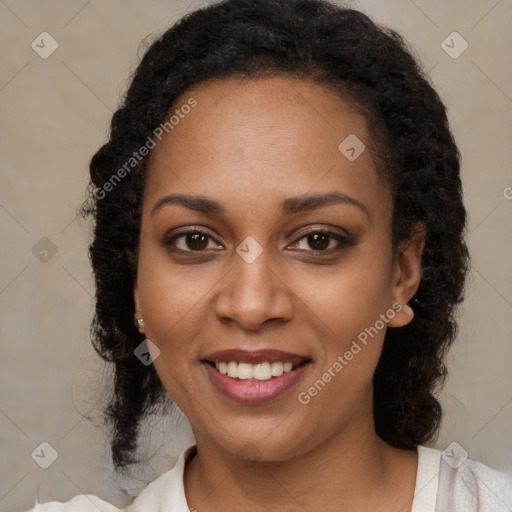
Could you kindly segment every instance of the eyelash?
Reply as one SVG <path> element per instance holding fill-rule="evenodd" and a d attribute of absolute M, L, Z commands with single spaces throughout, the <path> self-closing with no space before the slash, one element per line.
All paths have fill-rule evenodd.
<path fill-rule="evenodd" d="M 326 235 L 338 242 L 338 247 L 320 250 L 312 249 L 307 250 L 301 249 L 297 249 L 300 251 L 321 255 L 322 254 L 332 254 L 333 252 L 337 252 L 347 247 L 351 247 L 357 245 L 349 237 L 323 229 L 313 229 L 302 234 L 293 244 L 294 245 L 306 238 L 313 235 L 318 234 Z M 165 239 L 163 243 L 166 247 L 179 252 L 196 254 L 205 253 L 212 250 L 210 249 L 192 250 L 188 249 L 186 250 L 173 247 L 175 241 L 188 235 L 195 234 L 203 235 L 211 240 L 215 241 L 213 237 L 208 233 L 199 229 L 195 228 L 182 231 L 179 233 Z"/>

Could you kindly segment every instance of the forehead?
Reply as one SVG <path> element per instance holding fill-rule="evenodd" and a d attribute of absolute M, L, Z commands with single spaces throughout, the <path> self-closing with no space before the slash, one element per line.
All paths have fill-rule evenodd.
<path fill-rule="evenodd" d="M 356 106 L 332 89 L 309 80 L 286 76 L 278 76 L 270 78 L 250 79 L 233 78 L 216 80 L 191 88 L 178 99 L 169 115 L 179 114 L 179 120 L 152 151 L 146 186 L 146 197 L 154 198 L 165 193 L 178 192 L 214 196 L 221 202 L 250 204 L 305 193 L 337 190 L 357 197 L 383 211 L 389 209 L 389 197 L 376 169 L 365 119 Z M 179 110 L 192 99 L 198 103 L 194 108 Z"/>

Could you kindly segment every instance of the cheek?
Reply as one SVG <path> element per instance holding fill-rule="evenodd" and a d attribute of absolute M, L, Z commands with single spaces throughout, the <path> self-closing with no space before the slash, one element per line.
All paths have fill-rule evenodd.
<path fill-rule="evenodd" d="M 348 340 L 346 335 L 355 336 L 363 329 L 374 324 L 377 318 L 389 308 L 392 295 L 392 291 L 390 279 L 390 264 L 386 257 L 378 257 L 371 254 L 365 254 L 361 251 L 353 256 L 344 264 L 338 266 L 328 273 L 320 274 L 302 274 L 300 279 L 296 279 L 293 286 L 295 292 L 303 301 L 307 307 L 333 334 L 340 335 L 342 339 Z"/>
<path fill-rule="evenodd" d="M 345 421 L 349 414 L 363 414 L 372 399 L 372 385 L 373 377 L 382 349 L 387 323 L 380 318 L 389 309 L 388 292 L 385 281 L 379 282 L 375 279 L 375 275 L 353 273 L 349 276 L 340 276 L 326 280 L 322 289 L 307 295 L 307 311 L 315 333 L 319 341 L 315 370 L 297 391 L 297 400 L 307 413 L 303 424 L 315 429 L 315 418 L 324 417 L 326 408 L 330 411 L 322 428 L 328 429 Z"/>
<path fill-rule="evenodd" d="M 299 392 L 303 392 L 304 401 L 311 401 L 311 405 L 320 412 L 327 402 L 338 404 L 338 411 L 347 411 L 357 407 L 369 391 L 373 375 L 381 353 L 387 324 L 382 318 L 391 307 L 390 264 L 386 258 L 367 257 L 362 255 L 349 264 L 339 268 L 329 276 L 325 276 L 321 279 L 304 279 L 297 293 L 303 299 L 305 306 L 304 311 L 312 324 L 312 330 L 320 342 L 313 343 L 318 347 L 315 371 Z"/>
<path fill-rule="evenodd" d="M 139 265 L 138 281 L 146 328 L 145 334 L 161 351 L 153 363 L 163 385 L 169 394 L 182 408 L 187 413 L 189 409 L 182 407 L 194 396 L 200 396 L 200 390 L 195 389 L 196 383 L 192 376 L 195 367 L 198 363 L 198 354 L 199 346 L 197 342 L 203 334 L 201 330 L 201 319 L 205 314 L 204 289 L 200 279 L 192 279 L 186 272 L 182 272 L 177 268 L 170 269 L 168 265 L 162 265 L 154 258 L 146 261 L 142 255 Z"/>
<path fill-rule="evenodd" d="M 145 323 L 150 326 L 151 330 L 161 336 L 173 326 L 191 312 L 196 304 L 200 303 L 208 283 L 208 271 L 190 266 L 181 267 L 171 263 L 170 255 L 153 236 L 150 229 L 142 227 L 137 276 L 139 294 L 144 312 Z"/>
<path fill-rule="evenodd" d="M 189 361 L 191 349 L 194 345 L 189 341 L 197 332 L 198 327 L 197 316 L 203 306 L 204 286 L 199 279 L 192 278 L 186 270 L 180 271 L 179 267 L 171 267 L 162 250 L 148 249 L 142 246 L 139 257 L 137 285 L 144 318 L 146 336 L 157 345 L 161 352 L 159 359 L 155 363 L 157 370 L 163 361 L 172 361 L 173 370 L 177 372 Z"/>

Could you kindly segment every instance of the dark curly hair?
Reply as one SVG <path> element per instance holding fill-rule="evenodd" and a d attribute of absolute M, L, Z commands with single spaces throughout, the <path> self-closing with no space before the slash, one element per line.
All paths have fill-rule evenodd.
<path fill-rule="evenodd" d="M 136 273 L 142 198 L 149 154 L 137 160 L 128 172 L 119 173 L 137 150 L 155 138 L 153 131 L 166 120 L 178 97 L 195 84 L 234 76 L 253 78 L 283 74 L 312 80 L 328 86 L 360 107 L 366 118 L 379 171 L 389 185 L 393 196 L 392 245 L 395 252 L 400 243 L 409 239 L 420 222 L 427 232 L 422 261 L 422 281 L 411 303 L 416 317 L 405 327 L 388 329 L 374 379 L 374 412 L 376 433 L 391 446 L 410 449 L 436 438 L 443 410 L 435 396 L 447 374 L 443 360 L 457 333 L 454 307 L 462 301 L 469 257 L 464 238 L 466 219 L 459 173 L 460 155 L 451 133 L 445 107 L 401 37 L 392 30 L 377 26 L 363 13 L 322 0 L 226 0 L 189 13 L 150 45 L 134 74 L 121 106 L 112 117 L 109 141 L 99 149 L 90 162 L 91 183 L 81 212 L 94 218 L 94 238 L 89 248 L 96 286 L 96 310 L 91 329 L 95 350 L 113 366 L 113 391 L 103 417 L 110 426 L 111 455 L 117 472 L 134 463 L 142 420 L 165 402 L 166 393 L 153 365 L 145 366 L 134 356 L 134 349 L 145 339 L 134 326 L 133 284 Z"/>

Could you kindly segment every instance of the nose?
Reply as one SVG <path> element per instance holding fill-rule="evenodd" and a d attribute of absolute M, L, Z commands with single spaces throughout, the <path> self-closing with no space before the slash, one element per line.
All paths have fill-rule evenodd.
<path fill-rule="evenodd" d="M 241 329 L 252 331 L 259 330 L 265 323 L 290 321 L 293 317 L 294 311 L 292 291 L 279 274 L 277 269 L 271 268 L 270 263 L 264 252 L 255 261 L 248 263 L 237 254 L 233 255 L 232 269 L 220 283 L 221 289 L 216 298 L 215 311 L 217 318 L 223 323 L 238 325 Z"/>

